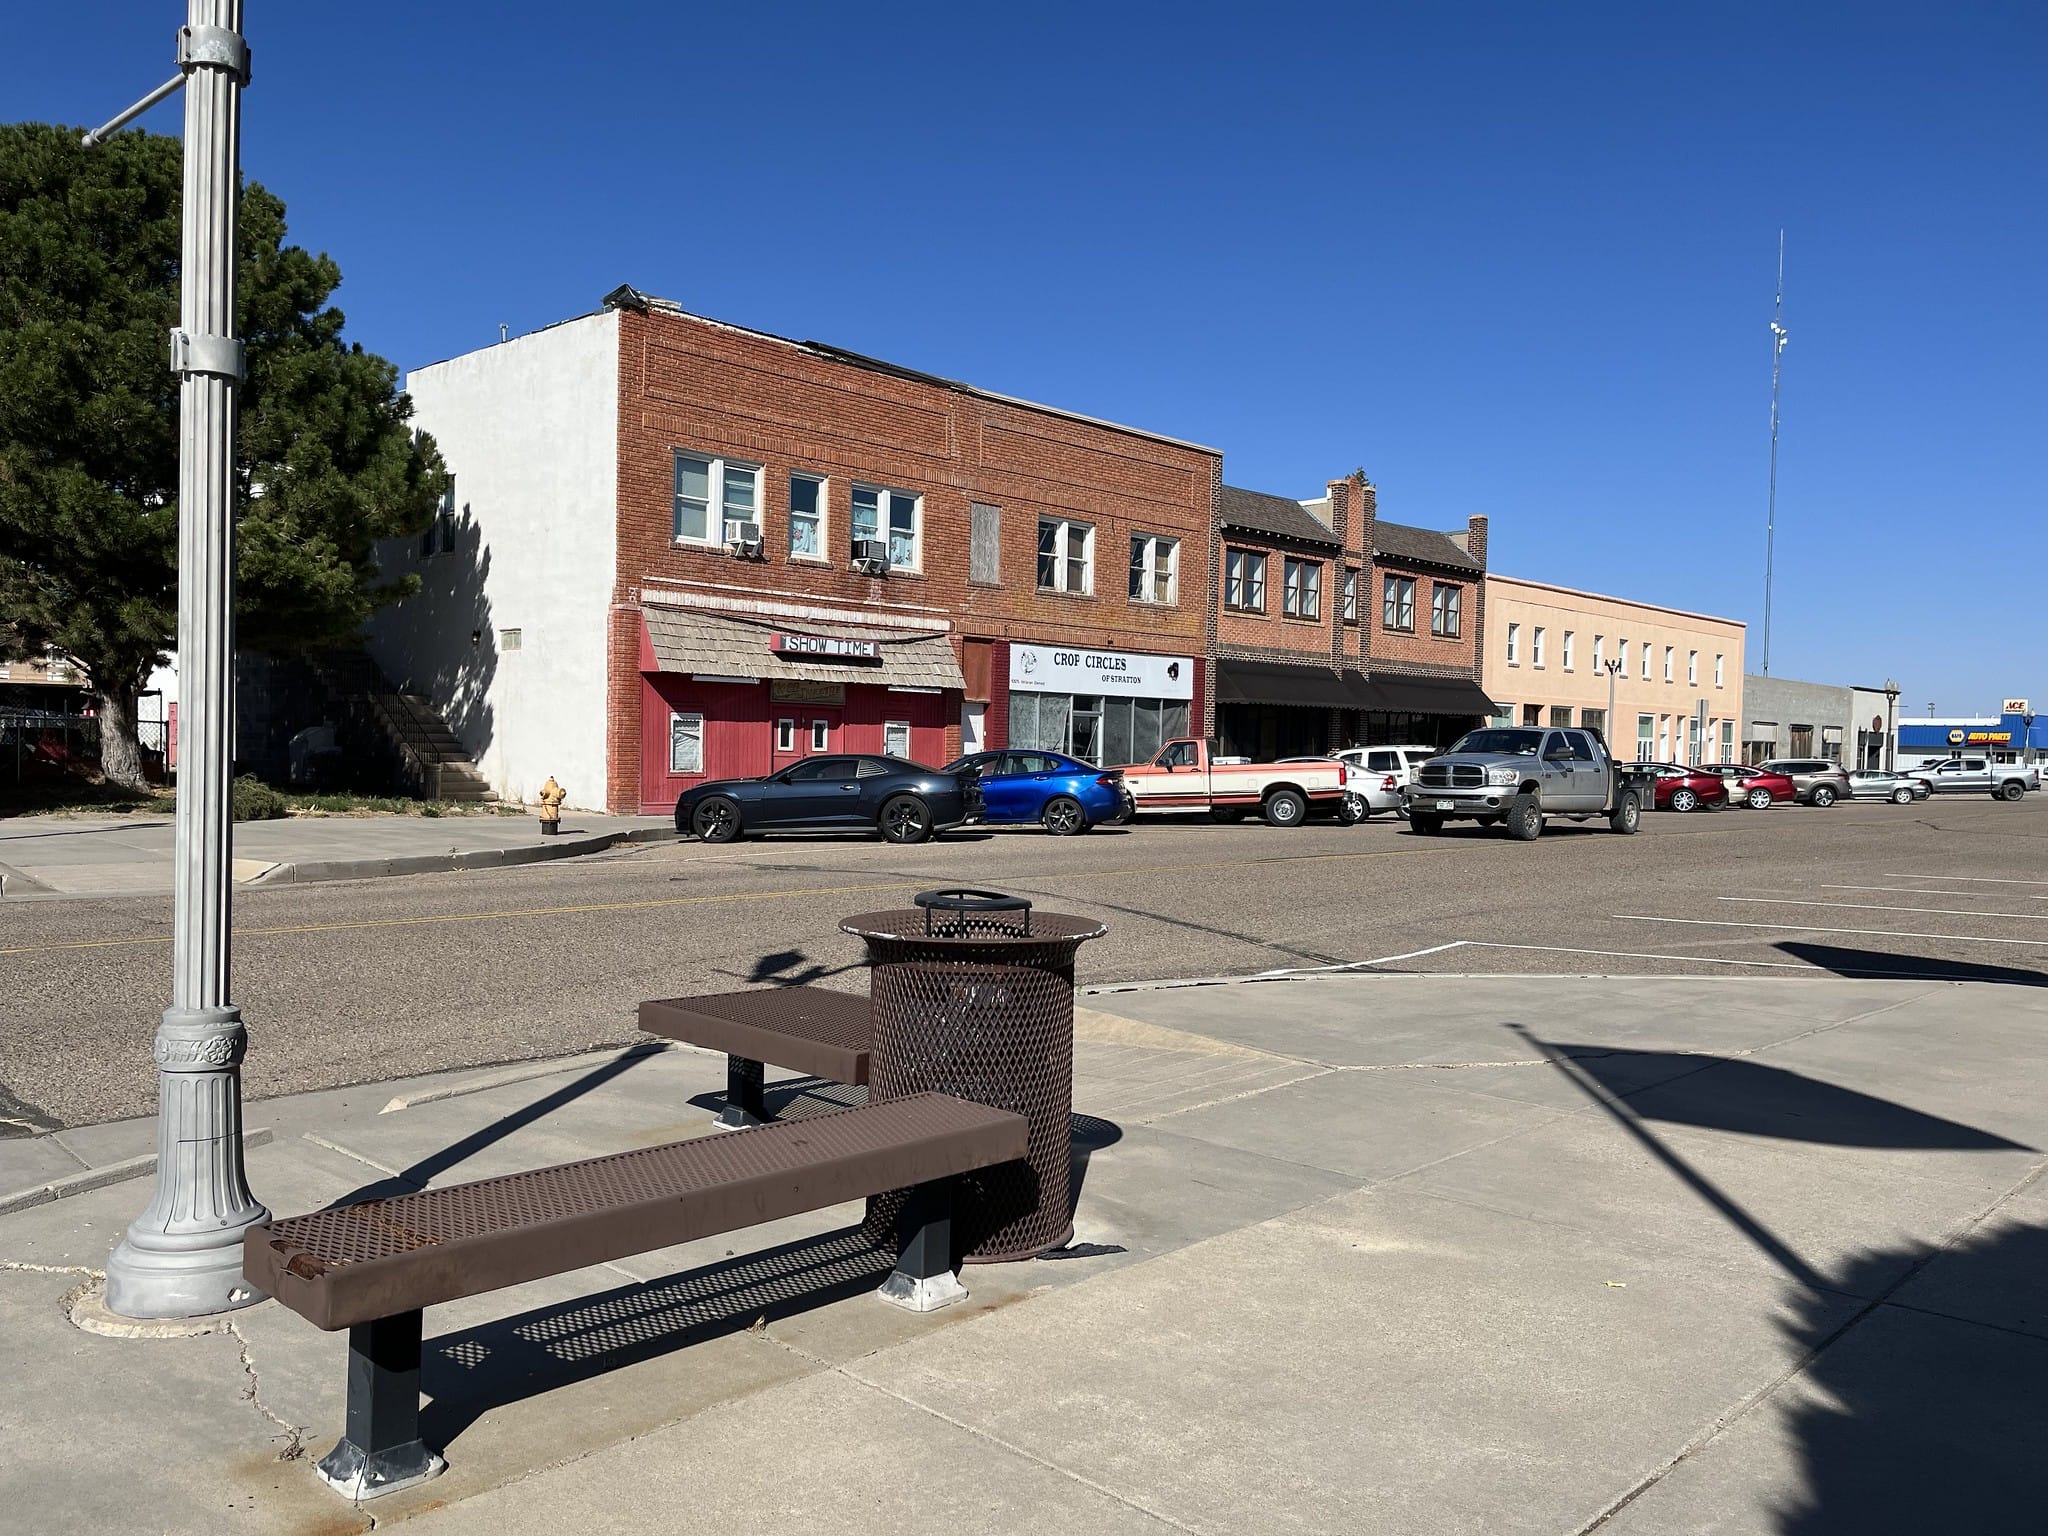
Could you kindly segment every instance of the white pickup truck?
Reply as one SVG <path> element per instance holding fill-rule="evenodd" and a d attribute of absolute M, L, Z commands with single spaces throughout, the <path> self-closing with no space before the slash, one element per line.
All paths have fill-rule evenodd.
<path fill-rule="evenodd" d="M 1924 764 L 1906 771 L 1907 776 L 1927 782 L 1935 794 L 1979 793 L 2010 801 L 2019 801 L 2029 789 L 2039 789 L 2038 769 L 2031 765 L 2016 763 L 1998 763 L 1983 755 L 1966 755 Z"/>
<path fill-rule="evenodd" d="M 1207 813 L 1219 820 L 1238 820 L 1255 811 L 1276 828 L 1300 826 L 1313 811 L 1343 815 L 1348 768 L 1330 759 L 1262 764 L 1214 757 L 1210 742 L 1191 737 L 1167 742 L 1151 762 L 1124 766 L 1119 770 L 1137 813 Z"/>

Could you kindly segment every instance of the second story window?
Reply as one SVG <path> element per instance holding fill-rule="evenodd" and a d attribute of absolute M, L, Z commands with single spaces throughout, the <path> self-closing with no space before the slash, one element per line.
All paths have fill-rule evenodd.
<path fill-rule="evenodd" d="M 751 524 L 758 529 L 761 467 L 729 460 L 677 451 L 674 457 L 674 498 L 673 537 L 677 543 L 719 545 L 728 537 L 728 523 Z"/>
<path fill-rule="evenodd" d="M 1675 648 L 1667 645 L 1664 649 L 1663 662 L 1663 681 L 1668 684 L 1674 681 L 1674 666 Z"/>
<path fill-rule="evenodd" d="M 893 566 L 916 571 L 918 565 L 920 508 L 921 498 L 914 492 L 855 484 L 850 493 L 850 535 L 856 559 L 862 545 L 879 541 L 886 544 L 888 562 Z"/>
<path fill-rule="evenodd" d="M 1286 558 L 1283 562 L 1283 611 L 1286 616 L 1307 619 L 1319 619 L 1322 564 L 1317 562 Z"/>
<path fill-rule="evenodd" d="M 1628 675 L 1629 657 L 1629 642 L 1624 638 L 1619 638 L 1616 643 L 1616 658 L 1619 664 L 1619 673 L 1624 676 Z"/>
<path fill-rule="evenodd" d="M 1545 644 L 1546 632 L 1544 627 L 1538 626 L 1533 628 L 1532 643 L 1532 666 L 1539 668 L 1545 667 Z"/>
<path fill-rule="evenodd" d="M 1348 568 L 1344 573 L 1342 593 L 1342 619 L 1348 623 L 1356 623 L 1358 619 L 1358 570 Z"/>
<path fill-rule="evenodd" d="M 1412 632 L 1415 626 L 1415 582 L 1413 578 L 1389 575 L 1383 579 L 1383 628 L 1390 630 Z"/>
<path fill-rule="evenodd" d="M 999 584 L 1001 577 L 1000 542 L 1001 524 L 1001 509 L 994 504 L 971 503 L 970 510 L 969 580 L 976 583 Z"/>
<path fill-rule="evenodd" d="M 1039 521 L 1038 536 L 1037 586 L 1041 590 L 1084 596 L 1092 591 L 1093 527 L 1066 519 L 1041 517 Z"/>
<path fill-rule="evenodd" d="M 1129 596 L 1134 601 L 1170 605 L 1177 601 L 1178 540 L 1152 535 L 1132 535 L 1130 542 Z"/>
<path fill-rule="evenodd" d="M 1698 652 L 1691 649 L 1688 653 L 1687 678 L 1689 685 L 1696 686 L 1698 681 Z"/>
<path fill-rule="evenodd" d="M 1564 670 L 1571 671 L 1575 669 L 1575 635 L 1573 631 L 1567 630 L 1563 632 L 1562 647 L 1562 665 Z"/>
<path fill-rule="evenodd" d="M 1506 660 L 1508 665 L 1514 666 L 1520 664 L 1520 643 L 1521 625 L 1517 622 L 1511 622 L 1507 625 L 1506 644 Z"/>
<path fill-rule="evenodd" d="M 1725 686 L 1725 655 L 1717 654 L 1715 658 L 1714 669 L 1714 685 L 1717 689 Z"/>
<path fill-rule="evenodd" d="M 1265 604 L 1264 590 L 1266 565 L 1266 555 L 1253 551 L 1232 549 L 1226 552 L 1224 606 L 1241 611 L 1263 613 Z"/>
<path fill-rule="evenodd" d="M 1462 587 L 1433 582 L 1431 634 L 1438 637 L 1455 638 L 1461 634 Z"/>
<path fill-rule="evenodd" d="M 421 551 L 422 556 L 453 552 L 455 546 L 455 522 L 456 510 L 454 477 L 450 476 L 434 518 L 423 535 Z"/>
<path fill-rule="evenodd" d="M 825 483 L 822 477 L 800 473 L 791 473 L 789 485 L 790 525 L 789 530 L 789 553 L 794 558 L 823 560 L 825 549 Z"/>
<path fill-rule="evenodd" d="M 1604 667 L 1604 639 L 1602 635 L 1596 634 L 1593 641 L 1592 652 L 1592 663 L 1593 669 L 1596 673 L 1602 671 Z"/>

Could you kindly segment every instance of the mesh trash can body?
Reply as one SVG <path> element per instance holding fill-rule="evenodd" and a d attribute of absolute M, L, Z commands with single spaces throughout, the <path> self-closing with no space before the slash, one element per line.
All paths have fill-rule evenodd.
<path fill-rule="evenodd" d="M 1030 1127 L 1027 1159 L 961 1176 L 953 1208 L 955 1239 L 967 1263 L 1025 1259 L 1065 1244 L 1071 1234 L 1071 1134 L 1074 958 L 1080 944 L 1105 932 L 1101 924 L 1061 914 L 1033 913 L 1006 923 L 976 916 L 927 928 L 928 912 L 907 908 L 850 917 L 840 927 L 868 942 L 871 966 L 870 1102 L 934 1090 L 1022 1114 Z M 870 1199 L 865 1226 L 877 1242 L 889 1241 L 902 1207 L 903 1191 Z"/>

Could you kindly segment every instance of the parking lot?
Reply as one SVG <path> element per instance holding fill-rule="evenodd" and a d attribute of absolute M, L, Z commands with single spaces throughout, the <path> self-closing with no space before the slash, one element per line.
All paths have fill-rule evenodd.
<path fill-rule="evenodd" d="M 236 895 L 236 991 L 255 1038 L 246 1073 L 257 1095 L 539 1056 L 634 1039 L 633 1008 L 643 998 L 797 981 L 862 986 L 860 945 L 837 931 L 838 919 L 941 885 L 996 887 L 1105 921 L 1110 937 L 1082 951 L 1079 980 L 1094 987 L 1337 967 L 1453 973 L 1943 976 L 2039 983 L 2048 969 L 2048 805 L 2034 795 L 2014 805 L 1981 798 L 1651 815 L 1637 837 L 1557 822 L 1534 844 L 1463 826 L 1426 838 L 1387 818 L 1356 827 L 1151 822 L 1064 839 L 1025 830 L 971 831 L 912 848 L 852 837 L 781 837 L 729 845 L 657 844 L 548 866 L 244 890 Z M 170 904 L 154 897 L 13 905 L 0 913 L 0 964 L 15 1002 L 0 1050 L 0 1134 L 142 1112 L 152 1100 L 147 1043 L 168 993 Z"/>

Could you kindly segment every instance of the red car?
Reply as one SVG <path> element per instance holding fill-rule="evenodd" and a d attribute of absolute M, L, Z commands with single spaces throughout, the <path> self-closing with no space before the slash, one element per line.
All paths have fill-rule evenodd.
<path fill-rule="evenodd" d="M 1654 772 L 1653 800 L 1655 809 L 1689 812 L 1703 808 L 1717 808 L 1729 803 L 1729 786 L 1719 775 L 1706 769 L 1669 764 L 1650 763 L 1638 765 Z"/>
<path fill-rule="evenodd" d="M 1797 788 L 1790 776 L 1742 764 L 1717 763 L 1700 765 L 1698 771 L 1717 775 L 1725 782 L 1729 803 L 1762 810 L 1777 802 L 1791 802 L 1796 798 Z"/>

